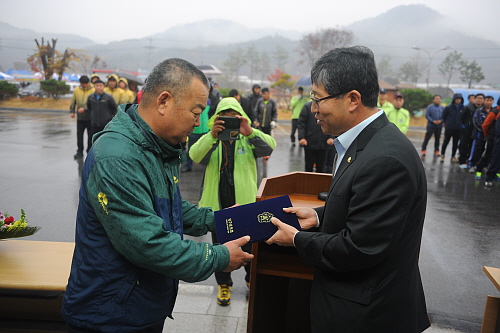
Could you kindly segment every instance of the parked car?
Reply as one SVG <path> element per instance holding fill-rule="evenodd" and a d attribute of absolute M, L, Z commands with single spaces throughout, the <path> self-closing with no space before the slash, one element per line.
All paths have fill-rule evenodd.
<path fill-rule="evenodd" d="M 42 90 L 41 89 L 40 84 L 39 82 L 35 82 L 19 90 L 18 95 L 18 97 L 34 96 L 37 97 L 45 97 L 46 93 Z"/>

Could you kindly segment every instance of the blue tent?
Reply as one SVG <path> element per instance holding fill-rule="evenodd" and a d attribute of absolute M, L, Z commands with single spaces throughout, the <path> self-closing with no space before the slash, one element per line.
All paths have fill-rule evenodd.
<path fill-rule="evenodd" d="M 468 96 L 472 94 L 475 95 L 479 93 L 481 93 L 485 95 L 486 96 L 493 96 L 494 100 L 494 106 L 497 105 L 498 100 L 500 97 L 500 90 L 491 90 L 471 89 L 452 89 L 455 95 L 457 93 L 463 94 L 462 95 L 464 99 L 464 105 L 468 105 Z"/>
<path fill-rule="evenodd" d="M 37 80 L 37 78 L 30 72 L 26 70 L 16 70 L 10 69 L 6 71 L 6 74 L 13 76 L 15 80 Z"/>

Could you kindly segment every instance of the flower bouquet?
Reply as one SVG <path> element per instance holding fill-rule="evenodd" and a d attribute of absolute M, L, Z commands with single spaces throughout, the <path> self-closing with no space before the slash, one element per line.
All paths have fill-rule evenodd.
<path fill-rule="evenodd" d="M 7 214 L 0 212 L 0 239 L 15 238 L 28 236 L 32 235 L 38 231 L 41 227 L 29 227 L 26 217 L 25 211 L 21 208 L 21 215 L 20 219 L 16 221 L 14 217 Z"/>

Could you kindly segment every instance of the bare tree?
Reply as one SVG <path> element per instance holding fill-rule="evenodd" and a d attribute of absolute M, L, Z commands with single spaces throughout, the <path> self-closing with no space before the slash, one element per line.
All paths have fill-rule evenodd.
<path fill-rule="evenodd" d="M 391 66 L 391 57 L 388 55 L 383 55 L 377 65 L 377 69 L 378 77 L 385 80 L 388 77 L 393 75 L 394 74 Z"/>
<path fill-rule="evenodd" d="M 444 77 L 447 81 L 447 87 L 448 89 L 451 80 L 454 74 L 455 74 L 461 70 L 463 65 L 462 57 L 462 53 L 458 53 L 457 50 L 449 53 L 443 61 L 439 64 L 438 69 L 440 75 Z"/>
<path fill-rule="evenodd" d="M 411 82 L 415 84 L 417 83 L 418 79 L 422 74 L 425 69 L 420 60 L 420 58 L 418 55 L 403 64 L 399 69 L 399 76 L 402 81 L 406 81 Z"/>
<path fill-rule="evenodd" d="M 339 28 L 329 28 L 325 29 L 322 29 L 314 33 L 306 34 L 299 42 L 299 53 L 304 59 L 299 62 L 300 65 L 307 60 L 311 68 L 313 67 L 315 61 L 328 51 L 338 47 L 342 47 L 350 45 L 354 38 L 353 32 Z"/>
<path fill-rule="evenodd" d="M 107 65 L 105 61 L 97 55 L 94 55 L 93 59 L 89 58 L 89 57 L 82 59 L 81 64 L 80 62 L 80 67 L 84 73 L 89 74 L 91 74 L 93 69 L 103 69 L 107 67 Z"/>
<path fill-rule="evenodd" d="M 239 89 L 239 74 L 241 67 L 245 65 L 247 61 L 244 50 L 239 46 L 236 50 L 228 53 L 228 57 L 224 63 L 224 65 L 229 73 L 231 77 L 236 83 L 237 88 Z"/>
<path fill-rule="evenodd" d="M 246 52 L 247 64 L 249 65 L 250 71 L 250 80 L 251 80 L 250 84 L 252 84 L 253 76 L 257 71 L 257 69 L 259 65 L 260 57 L 258 52 L 255 47 L 252 43 L 252 45 L 248 47 Z"/>
<path fill-rule="evenodd" d="M 272 53 L 273 57 L 276 61 L 278 69 L 279 69 L 284 72 L 285 70 L 285 64 L 287 63 L 289 56 L 288 52 L 280 45 L 277 45 L 274 52 Z"/>
<path fill-rule="evenodd" d="M 257 69 L 257 73 L 259 73 L 261 77 L 261 86 L 263 83 L 264 79 L 270 72 L 271 68 L 270 63 L 270 59 L 268 53 L 264 51 L 264 52 L 261 53 L 260 58 L 259 65 Z"/>

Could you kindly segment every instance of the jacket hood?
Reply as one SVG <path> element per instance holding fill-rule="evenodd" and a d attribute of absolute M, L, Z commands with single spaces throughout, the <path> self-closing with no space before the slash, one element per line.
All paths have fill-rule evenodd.
<path fill-rule="evenodd" d="M 250 119 L 247 114 L 246 114 L 238 101 L 233 97 L 227 97 L 225 98 L 224 98 L 218 103 L 215 114 L 209 119 L 208 124 L 209 129 L 211 129 L 215 120 L 215 119 L 220 112 L 227 110 L 233 110 L 238 112 L 242 116 L 249 120 L 249 124 L 251 123 Z"/>
<path fill-rule="evenodd" d="M 111 77 L 115 79 L 117 83 L 117 85 L 120 79 L 116 74 L 112 74 L 108 76 L 108 81 L 110 77 L 111 79 Z"/>
<path fill-rule="evenodd" d="M 461 93 L 457 93 L 453 95 L 452 102 L 450 103 L 454 104 L 455 100 L 458 98 L 462 99 L 461 100 L 461 103 L 459 104 L 463 104 L 464 103 L 464 99 Z"/>
<path fill-rule="evenodd" d="M 128 87 L 128 80 L 127 79 L 122 77 L 121 79 L 120 77 L 118 83 L 121 81 L 125 82 Z"/>

